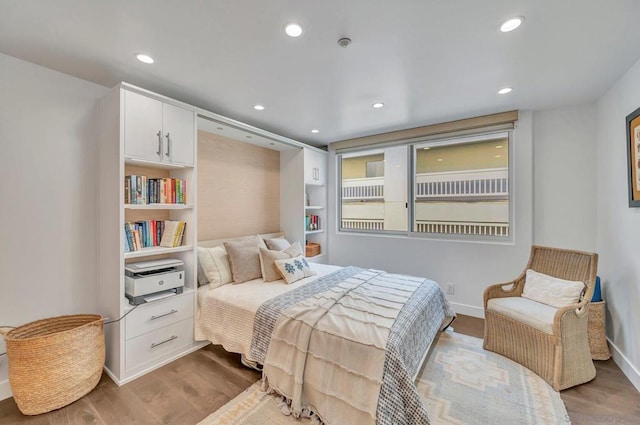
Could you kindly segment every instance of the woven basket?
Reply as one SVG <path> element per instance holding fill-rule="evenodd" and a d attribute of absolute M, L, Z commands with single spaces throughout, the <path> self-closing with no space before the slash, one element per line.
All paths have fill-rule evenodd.
<path fill-rule="evenodd" d="M 588 338 L 592 360 L 608 360 L 611 356 L 607 343 L 605 331 L 605 317 L 606 313 L 604 300 L 599 302 L 591 302 L 589 307 L 588 316 Z"/>
<path fill-rule="evenodd" d="M 9 379 L 15 402 L 22 413 L 26 415 L 36 415 L 66 406 L 90 392 L 100 380 L 105 359 L 105 347 L 103 325 L 100 315 L 71 315 L 45 319 L 32 322 L 6 332 L 0 331 L 5 340 L 9 366 Z"/>

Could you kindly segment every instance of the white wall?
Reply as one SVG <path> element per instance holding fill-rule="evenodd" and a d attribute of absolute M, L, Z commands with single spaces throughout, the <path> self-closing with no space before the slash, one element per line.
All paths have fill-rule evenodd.
<path fill-rule="evenodd" d="M 335 219 L 330 220 L 329 237 L 329 263 L 334 264 L 377 268 L 389 271 L 429 277 L 439 283 L 444 290 L 446 283 L 455 283 L 455 295 L 447 295 L 459 313 L 482 316 L 482 297 L 485 287 L 489 284 L 511 280 L 522 271 L 528 259 L 532 238 L 532 194 L 533 189 L 532 114 L 526 111 L 521 113 L 514 135 L 513 151 L 516 174 L 514 179 L 515 189 L 516 216 L 514 221 L 515 237 L 513 244 L 495 244 L 458 242 L 428 239 L 387 236 L 370 236 L 337 234 Z M 329 152 L 329 209 L 333 214 L 337 213 L 335 152 Z"/>
<path fill-rule="evenodd" d="M 2 151 L 0 158 L 0 197 L 2 204 L 0 211 L 0 271 L 0 325 L 20 325 L 36 319 L 66 314 L 96 311 L 96 177 L 97 162 L 96 101 L 108 90 L 94 84 L 4 55 L 0 54 L 0 144 Z M 3 355 L 0 359 L 0 399 L 8 397 L 7 372 L 7 358 Z M 0 342 L 0 353 L 5 351 L 4 342 Z"/>
<path fill-rule="evenodd" d="M 533 208 L 534 213 L 533 238 L 534 244 L 594 252 L 596 248 L 596 106 L 592 104 L 537 112 L 533 114 L 534 190 Z"/>
<path fill-rule="evenodd" d="M 640 60 L 600 99 L 597 106 L 597 250 L 600 254 L 599 263 L 599 274 L 602 279 L 603 296 L 607 304 L 607 334 L 614 346 L 613 357 L 639 390 L 640 387 L 640 208 L 628 208 L 628 200 L 627 163 L 625 117 L 640 106 Z"/>

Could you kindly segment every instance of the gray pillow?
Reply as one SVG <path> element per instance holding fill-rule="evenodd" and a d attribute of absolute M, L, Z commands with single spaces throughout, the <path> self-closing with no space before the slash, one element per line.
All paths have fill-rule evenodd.
<path fill-rule="evenodd" d="M 259 249 L 260 260 L 262 271 L 262 275 L 265 282 L 269 282 L 282 279 L 282 277 L 275 266 L 275 261 L 280 260 L 287 259 L 298 256 L 302 254 L 300 243 L 296 242 L 280 252 L 280 250 L 269 250 L 262 248 Z"/>
<path fill-rule="evenodd" d="M 232 275 L 233 279 L 233 283 L 240 283 L 262 277 L 260 262 L 258 246 L 256 238 L 252 238 L 246 240 L 234 242 L 225 242 L 224 245 L 228 255 Z"/>
<path fill-rule="evenodd" d="M 271 250 L 283 251 L 284 250 L 291 246 L 291 244 L 284 238 L 267 238 L 269 239 L 264 239 L 264 243 L 265 242 L 268 249 Z"/>

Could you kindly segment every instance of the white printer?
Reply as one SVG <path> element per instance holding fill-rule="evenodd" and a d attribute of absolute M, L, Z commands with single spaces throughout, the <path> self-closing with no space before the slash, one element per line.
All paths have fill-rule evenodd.
<path fill-rule="evenodd" d="M 184 277 L 183 261 L 176 259 L 162 259 L 125 264 L 125 294 L 131 305 L 137 305 L 147 302 L 144 297 L 156 293 L 166 291 L 172 291 L 177 294 L 183 293 Z"/>

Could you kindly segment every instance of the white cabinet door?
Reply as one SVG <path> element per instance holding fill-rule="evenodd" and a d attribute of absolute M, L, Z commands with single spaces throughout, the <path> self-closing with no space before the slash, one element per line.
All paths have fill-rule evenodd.
<path fill-rule="evenodd" d="M 323 153 L 314 151 L 309 149 L 305 149 L 304 154 L 305 184 L 325 185 L 327 180 L 327 155 Z"/>
<path fill-rule="evenodd" d="M 163 106 L 163 141 L 164 145 L 163 162 L 169 162 L 177 164 L 194 165 L 194 126 L 195 112 L 166 103 Z"/>
<path fill-rule="evenodd" d="M 162 102 L 155 99 L 124 90 L 124 145 L 125 157 L 129 158 L 145 160 L 157 162 L 161 161 L 162 151 L 162 123 L 163 107 Z"/>

